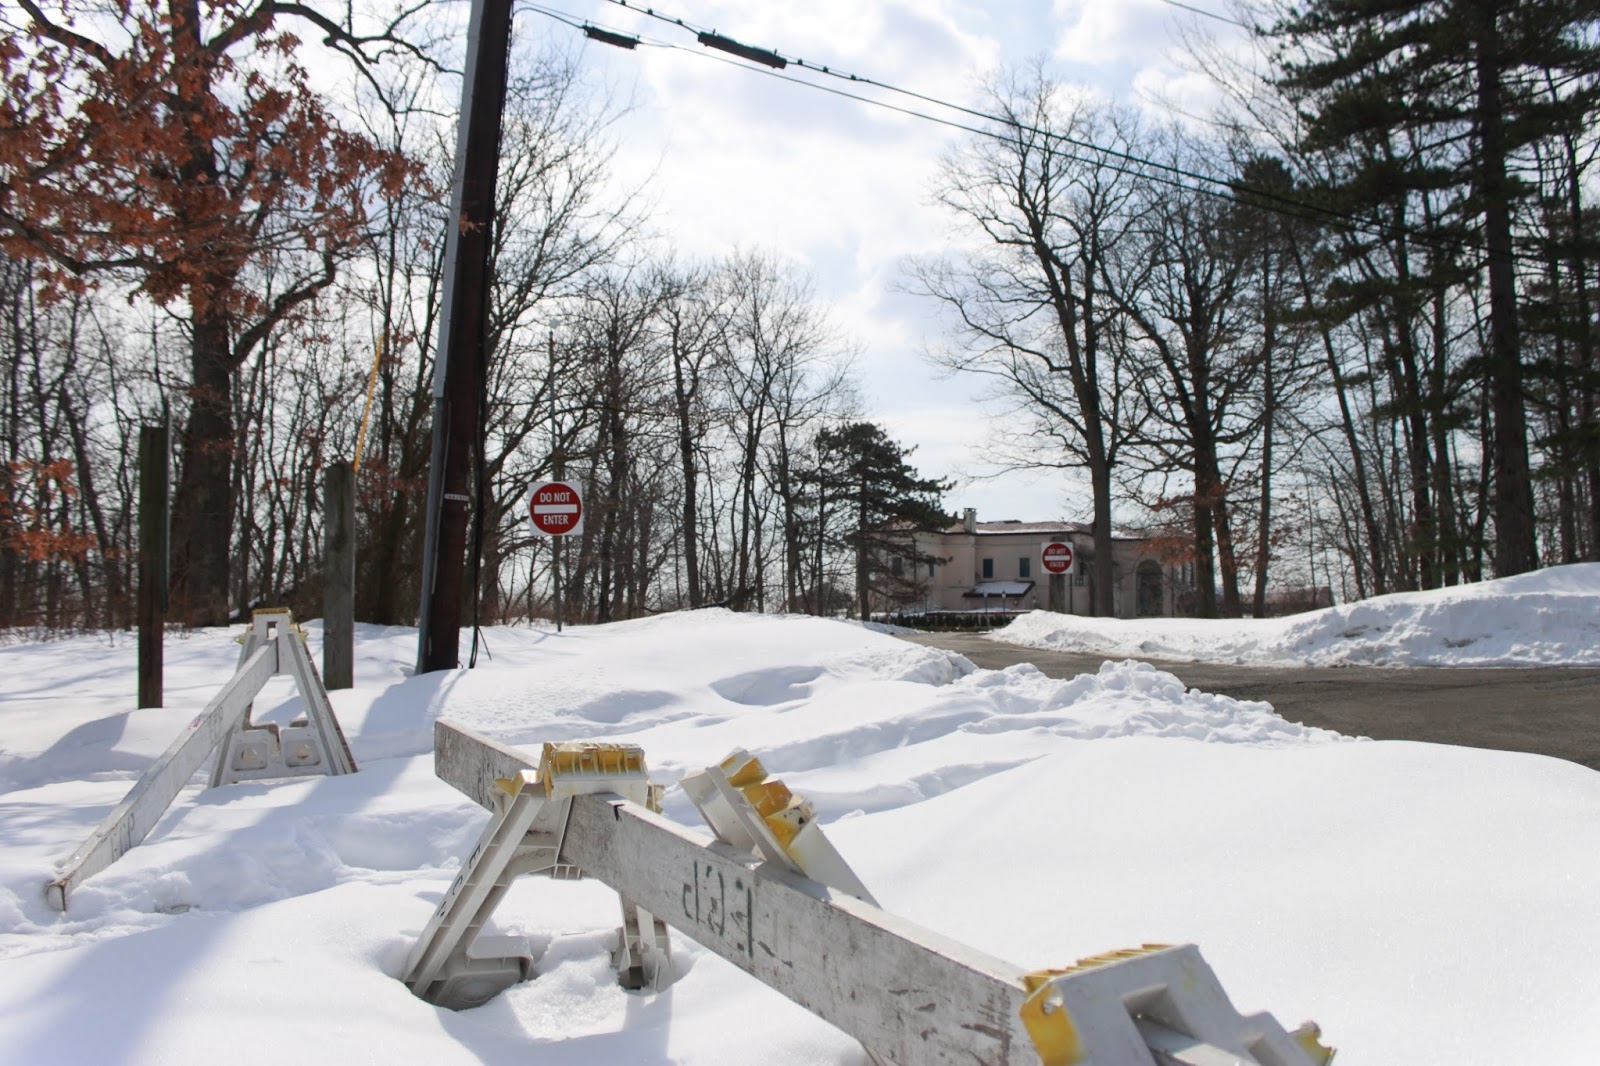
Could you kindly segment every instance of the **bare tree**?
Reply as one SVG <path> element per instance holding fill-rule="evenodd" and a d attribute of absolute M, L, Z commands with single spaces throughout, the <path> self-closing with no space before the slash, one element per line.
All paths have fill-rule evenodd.
<path fill-rule="evenodd" d="M 773 561 L 771 522 L 775 521 L 784 569 L 777 587 L 793 591 L 794 507 L 798 495 L 792 456 L 800 430 L 843 396 L 845 378 L 837 359 L 839 344 L 811 292 L 809 281 L 793 267 L 768 253 L 748 252 L 733 254 L 721 269 L 728 292 L 723 354 L 718 363 L 736 469 L 732 489 L 729 598 L 734 602 L 764 609 L 769 586 L 768 567 Z"/>
<path fill-rule="evenodd" d="M 1125 312 L 1103 287 L 1108 260 L 1130 225 L 1137 176 L 1125 160 L 1087 146 L 1116 150 L 1132 146 L 1134 123 L 1128 114 L 1090 103 L 1051 81 L 1039 67 L 997 79 L 990 87 L 990 109 L 1002 121 L 945 158 L 937 198 L 988 244 L 957 259 L 921 260 L 910 265 L 914 290 L 939 301 L 953 318 L 958 346 L 940 357 L 945 366 L 990 377 L 1039 421 L 1059 450 L 1055 457 L 1040 456 L 1036 446 L 1028 464 L 1086 468 L 1093 491 L 1093 598 L 1096 614 L 1113 614 L 1112 512 L 1113 470 L 1132 425 L 1119 364 L 1124 355 Z"/>
<path fill-rule="evenodd" d="M 709 405 L 710 377 L 718 355 L 725 347 L 726 317 L 722 290 L 715 285 L 709 268 L 697 267 L 680 268 L 670 261 L 660 265 L 660 298 L 657 315 L 671 370 L 673 412 L 681 497 L 679 534 L 688 607 L 698 608 L 705 602 L 700 560 L 699 485 L 704 464 L 701 459 L 702 442 L 712 425 L 713 415 Z"/>

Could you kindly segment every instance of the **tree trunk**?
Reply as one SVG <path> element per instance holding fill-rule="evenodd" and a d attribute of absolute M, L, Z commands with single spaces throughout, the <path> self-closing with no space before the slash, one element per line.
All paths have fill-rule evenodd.
<path fill-rule="evenodd" d="M 128 594 L 120 582 L 121 572 L 113 560 L 115 546 L 110 528 L 106 520 L 98 489 L 93 476 L 93 466 L 88 448 L 86 428 L 74 405 L 67 389 L 63 385 L 58 394 L 58 401 L 69 432 L 76 465 L 81 500 L 93 526 L 106 582 L 106 627 L 115 628 Z M 85 607 L 87 611 L 91 601 L 86 588 Z M 89 555 L 86 551 L 81 557 L 86 566 Z M 86 617 L 86 624 L 93 624 L 92 619 Z"/>
<path fill-rule="evenodd" d="M 674 322 L 672 336 L 673 369 L 677 418 L 678 456 L 683 480 L 681 508 L 682 536 L 686 582 L 690 609 L 703 606 L 698 549 L 698 476 L 692 420 L 693 392 L 685 378 L 679 325 Z"/>
<path fill-rule="evenodd" d="M 857 513 L 855 526 L 857 531 L 856 558 L 856 586 L 858 610 L 858 618 L 864 621 L 870 619 L 869 590 L 869 559 L 866 544 L 866 524 L 867 520 L 866 507 L 867 487 L 864 482 L 856 485 L 857 497 Z"/>
<path fill-rule="evenodd" d="M 1440 567 L 1443 585 L 1454 586 L 1461 582 L 1461 538 L 1455 512 L 1453 465 L 1449 447 L 1449 432 L 1444 416 L 1449 398 L 1446 394 L 1448 378 L 1446 354 L 1448 343 L 1446 291 L 1443 285 L 1434 289 L 1433 310 L 1433 357 L 1429 372 L 1429 396 L 1433 417 L 1429 420 L 1432 437 L 1433 488 Z"/>
<path fill-rule="evenodd" d="M 1383 561 L 1381 532 L 1372 498 L 1362 449 L 1337 355 L 1328 329 L 1323 326 L 1318 330 L 1340 413 L 1343 436 L 1350 451 L 1362 521 L 1366 533 L 1374 595 L 1384 595 L 1389 590 Z M 1294 250 L 1298 280 L 1303 297 L 1309 305 L 1314 299 L 1306 264 L 1298 246 Z M 1360 551 L 1353 551 L 1352 562 L 1360 561 Z"/>
<path fill-rule="evenodd" d="M 1573 319 L 1577 325 L 1577 366 L 1585 382 L 1578 395 L 1578 424 L 1590 430 L 1577 447 L 1576 461 L 1585 473 L 1589 512 L 1588 547 L 1581 557 L 1593 561 L 1600 561 L 1600 424 L 1596 420 L 1596 375 L 1600 375 L 1600 363 L 1597 358 L 1587 264 L 1576 254 L 1570 267 L 1574 276 L 1576 302 Z M 1568 223 L 1575 246 L 1579 246 L 1585 227 L 1582 180 L 1576 139 L 1569 135 L 1564 138 L 1568 164 L 1567 203 Z"/>
<path fill-rule="evenodd" d="M 1093 500 L 1093 514 L 1092 536 L 1095 548 L 1094 568 L 1093 615 L 1110 618 L 1115 614 L 1113 548 L 1111 502 L 1111 468 L 1104 456 L 1104 447 L 1094 440 L 1090 449 L 1091 454 L 1090 471 Z"/>
<path fill-rule="evenodd" d="M 222 313 L 197 310 L 191 327 L 191 410 L 183 441 L 182 473 L 175 495 L 173 513 L 173 601 L 183 622 L 190 627 L 225 625 L 229 619 L 230 564 L 234 438 L 231 405 L 232 368 L 227 323 Z"/>
<path fill-rule="evenodd" d="M 1435 562 L 1437 549 L 1432 489 L 1432 465 L 1429 452 L 1431 442 L 1416 349 L 1415 325 L 1417 314 L 1409 291 L 1413 282 L 1409 267 L 1409 253 L 1402 240 L 1395 256 L 1403 292 L 1395 300 L 1391 356 L 1388 360 L 1392 386 L 1399 396 L 1405 430 L 1405 448 L 1412 503 L 1412 519 L 1407 539 L 1416 568 L 1414 572 L 1408 568 L 1408 577 L 1414 574 L 1416 587 L 1431 589 L 1439 585 Z"/>
<path fill-rule="evenodd" d="M 1274 433 L 1277 400 L 1275 379 L 1273 369 L 1275 330 L 1274 324 L 1268 321 L 1263 341 L 1263 424 L 1261 502 L 1259 510 L 1254 589 L 1252 599 L 1252 617 L 1260 618 L 1266 617 L 1266 598 L 1271 547 L 1272 496 L 1274 449 Z M 1313 598 L 1315 595 L 1315 582 L 1313 573 Z"/>
<path fill-rule="evenodd" d="M 1215 529 L 1209 497 L 1197 475 L 1193 503 L 1193 510 L 1196 600 L 1195 607 L 1196 617 L 1208 619 L 1216 617 Z"/>
<path fill-rule="evenodd" d="M 1508 576 L 1537 569 L 1536 535 L 1517 314 L 1511 219 L 1511 187 L 1507 173 L 1499 43 L 1493 5 L 1484 5 L 1477 29 L 1478 152 L 1479 192 L 1483 205 L 1489 296 L 1489 397 L 1493 423 L 1492 462 L 1494 475 L 1495 567 L 1497 576 Z"/>

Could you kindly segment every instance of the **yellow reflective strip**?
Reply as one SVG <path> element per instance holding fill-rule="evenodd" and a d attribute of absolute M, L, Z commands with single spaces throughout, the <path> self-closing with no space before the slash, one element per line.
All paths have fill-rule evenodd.
<path fill-rule="evenodd" d="M 1313 1022 L 1308 1021 L 1289 1034 L 1306 1053 L 1315 1066 L 1330 1066 L 1336 1054 L 1336 1049 L 1321 1043 L 1321 1029 Z"/>
<path fill-rule="evenodd" d="M 1041 971 L 1024 977 L 1024 986 L 1031 990 L 1020 1009 L 1020 1016 L 1044 1066 L 1072 1066 L 1083 1061 L 1083 1049 L 1079 1035 L 1069 1013 L 1048 980 L 1056 971 Z"/>
<path fill-rule="evenodd" d="M 766 778 L 767 772 L 760 760 L 743 749 L 736 749 L 719 764 L 719 768 L 726 776 L 730 785 L 736 788 L 743 788 L 757 783 Z"/>
<path fill-rule="evenodd" d="M 1171 946 L 1166 944 L 1145 944 L 1138 948 L 1118 949 L 1081 959 L 1071 966 L 1057 970 L 1041 971 L 1057 975 L 1085 970 L 1158 951 L 1167 950 Z"/>
<path fill-rule="evenodd" d="M 493 785 L 496 789 L 514 797 L 524 788 L 536 784 L 538 780 L 537 773 L 525 770 L 512 777 L 494 779 Z"/>
<path fill-rule="evenodd" d="M 802 828 L 814 821 L 814 812 L 810 804 L 802 797 L 794 797 L 785 808 L 764 817 L 764 821 L 785 851 L 789 850 L 794 839 Z"/>
<path fill-rule="evenodd" d="M 793 798 L 791 791 L 779 779 L 771 779 L 754 784 L 744 786 L 740 790 L 761 817 L 766 818 L 781 811 L 790 805 Z"/>
<path fill-rule="evenodd" d="M 545 744 L 541 757 L 541 768 L 557 775 L 565 774 L 615 775 L 644 772 L 645 766 L 642 749 L 632 744 L 593 744 L 575 742 L 563 744 Z"/>

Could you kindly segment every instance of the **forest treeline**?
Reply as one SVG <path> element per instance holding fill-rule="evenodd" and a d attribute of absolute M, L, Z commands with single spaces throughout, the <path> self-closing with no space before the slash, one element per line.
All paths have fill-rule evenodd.
<path fill-rule="evenodd" d="M 1198 614 L 1262 613 L 1272 582 L 1320 585 L 1353 597 L 1450 584 L 1600 556 L 1600 366 L 1593 301 L 1600 274 L 1592 165 L 1599 76 L 1595 13 L 1583 4 L 1322 0 L 1255 13 L 1254 52 L 1192 42 L 1226 103 L 1210 120 L 1112 105 L 1032 64 L 989 77 L 986 132 L 964 136 L 942 159 L 935 192 L 961 236 L 947 254 L 906 263 L 905 286 L 944 314 L 935 361 L 994 384 L 995 454 L 1003 464 L 1083 471 L 1091 487 L 1097 588 L 1110 598 L 1111 526 L 1147 528 L 1208 594 L 1188 596 Z M 344 20 L 269 3 L 136 0 L 117 9 L 124 33 L 35 4 L 7 12 L 0 142 L 0 280 L 6 377 L 0 403 L 0 628 L 126 626 L 133 618 L 139 425 L 167 420 L 174 430 L 173 617 L 212 624 L 263 601 L 318 613 L 324 470 L 358 457 L 358 618 L 379 623 L 415 621 L 452 134 L 434 112 L 451 89 L 426 24 Z M 532 484 L 556 477 L 583 487 L 586 523 L 561 554 L 568 618 L 606 620 L 704 604 L 830 613 L 887 607 L 895 592 L 877 566 L 909 526 L 936 522 L 941 482 L 921 477 L 852 384 L 853 346 L 815 296 L 803 267 L 752 246 L 703 262 L 679 256 L 611 166 L 616 106 L 586 85 L 575 53 L 520 44 L 504 122 L 470 570 L 474 619 L 551 612 L 553 545 L 531 534 L 524 507 Z M 302 64 L 330 60 L 348 67 L 354 109 L 322 96 Z"/>

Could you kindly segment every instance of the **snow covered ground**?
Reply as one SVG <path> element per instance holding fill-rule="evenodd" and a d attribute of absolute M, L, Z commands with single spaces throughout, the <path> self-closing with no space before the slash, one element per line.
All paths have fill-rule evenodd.
<path fill-rule="evenodd" d="M 432 774 L 431 722 L 443 715 L 515 744 L 603 737 L 643 744 L 655 779 L 668 783 L 743 746 L 816 805 L 831 838 L 888 910 L 1031 969 L 1144 942 L 1197 942 L 1241 1010 L 1269 1010 L 1289 1026 L 1314 1017 L 1347 1066 L 1592 1065 L 1600 1033 L 1600 774 L 1574 764 L 1532 755 L 1346 738 L 1282 721 L 1265 705 L 1195 692 L 1150 666 L 1118 661 L 1075 680 L 1050 680 L 1027 666 L 996 672 L 844 622 L 706 611 L 592 628 L 491 630 L 479 669 L 412 677 L 414 630 L 359 628 L 356 688 L 332 696 L 361 772 L 344 777 L 206 788 L 199 774 L 144 843 L 78 889 L 66 916 L 45 907 L 44 882 L 233 671 L 236 626 L 168 642 L 166 709 L 127 710 L 135 685 L 133 640 L 124 635 L 0 647 L 0 1064 L 378 1062 L 393 1066 L 520 1061 L 581 1066 L 740 1063 L 801 1066 L 866 1062 L 851 1040 L 675 932 L 674 984 L 658 995 L 621 992 L 608 968 L 616 898 L 599 883 L 519 882 L 496 914 L 497 931 L 523 935 L 543 950 L 539 978 L 459 1015 L 416 1000 L 397 979 L 407 952 L 488 816 Z M 1447 597 L 1420 598 L 1408 617 L 1380 603 L 1345 624 L 1389 627 L 1398 658 L 1461 639 L 1471 613 L 1483 647 L 1539 647 L 1534 661 L 1594 661 L 1597 570 L 1569 568 L 1476 590 L 1442 637 L 1415 635 Z M 1528 596 L 1539 613 L 1587 596 L 1562 630 L 1529 629 Z M 293 715 L 282 679 L 257 703 L 257 720 Z M 665 812 L 693 826 L 693 807 L 673 788 Z M 1313 657 L 1341 643 L 1334 624 Z M 1265 658 L 1292 653 L 1260 636 Z"/>
<path fill-rule="evenodd" d="M 997 639 L 1033 647 L 1159 659 L 1268 665 L 1509 666 L 1600 665 L 1600 562 L 1556 567 L 1507 579 L 1422 592 L 1395 594 L 1283 618 L 1231 620 L 1157 619 L 1126 620 L 1083 618 L 1036 611 L 1020 618 L 997 635 Z"/>

